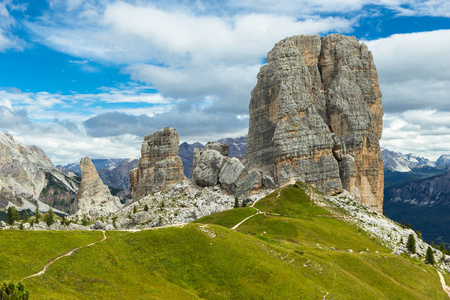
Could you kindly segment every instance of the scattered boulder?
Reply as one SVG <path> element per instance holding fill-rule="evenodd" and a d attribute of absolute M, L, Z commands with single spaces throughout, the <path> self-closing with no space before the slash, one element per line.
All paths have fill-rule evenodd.
<path fill-rule="evenodd" d="M 0 228 L 5 228 L 7 225 L 4 221 L 0 221 Z"/>
<path fill-rule="evenodd" d="M 219 182 L 228 192 L 233 193 L 236 191 L 236 185 L 239 179 L 246 175 L 247 175 L 247 171 L 245 167 L 238 158 L 234 157 L 235 158 L 228 158 L 225 163 L 219 174 Z"/>
<path fill-rule="evenodd" d="M 93 228 L 93 229 L 98 230 L 105 230 L 106 226 L 106 224 L 98 220 L 96 221 L 95 222 Z"/>
<path fill-rule="evenodd" d="M 139 224 L 145 223 L 151 220 L 153 220 L 152 219 L 151 215 L 147 212 L 145 211 L 141 211 L 143 212 L 139 212 L 133 215 L 132 219 L 134 223 L 134 224 L 138 225 Z"/>
<path fill-rule="evenodd" d="M 145 137 L 142 144 L 141 153 L 137 168 L 130 171 L 130 190 L 133 200 L 138 200 L 147 195 L 161 190 L 167 186 L 174 183 L 185 179 L 182 161 L 178 155 L 179 147 L 179 140 L 177 132 L 175 129 L 167 127 L 152 134 Z"/>

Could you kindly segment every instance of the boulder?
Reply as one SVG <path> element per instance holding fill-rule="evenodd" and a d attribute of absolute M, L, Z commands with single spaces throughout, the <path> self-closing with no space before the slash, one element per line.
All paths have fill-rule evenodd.
<path fill-rule="evenodd" d="M 226 157 L 228 157 L 228 154 L 229 146 L 225 144 L 223 144 L 216 142 L 210 142 L 206 144 L 204 149 L 207 150 L 215 150 L 219 152 L 222 155 Z"/>
<path fill-rule="evenodd" d="M 151 215 L 147 212 L 145 211 L 141 211 L 143 212 L 139 212 L 133 215 L 132 219 L 134 223 L 134 224 L 138 225 L 137 224 L 145 223 L 151 220 L 152 219 Z"/>
<path fill-rule="evenodd" d="M 219 182 L 228 192 L 233 193 L 236 191 L 236 185 L 239 179 L 240 179 L 248 173 L 245 167 L 238 158 L 234 157 L 235 158 L 228 158 L 220 171 L 219 176 Z"/>
<path fill-rule="evenodd" d="M 219 175 L 222 168 L 227 158 L 228 157 L 223 156 L 220 152 L 216 150 L 212 150 L 205 147 L 200 153 L 200 157 L 196 166 L 192 173 L 192 178 L 196 183 L 198 185 L 204 187 L 217 185 L 219 180 Z"/>
<path fill-rule="evenodd" d="M 0 221 L 0 228 L 5 228 L 7 225 L 4 221 Z"/>
<path fill-rule="evenodd" d="M 98 230 L 105 230 L 106 226 L 106 224 L 102 222 L 97 220 L 98 221 L 95 221 L 93 228 L 93 229 Z"/>
<path fill-rule="evenodd" d="M 250 194 L 252 193 L 252 191 L 260 189 L 262 186 L 262 179 L 261 172 L 258 170 L 252 170 L 243 178 L 237 183 L 236 191 L 236 195 L 238 196 Z"/>

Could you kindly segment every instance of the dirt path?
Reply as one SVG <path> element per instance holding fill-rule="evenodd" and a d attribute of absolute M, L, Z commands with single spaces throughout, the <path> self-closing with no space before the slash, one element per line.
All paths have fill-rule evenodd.
<path fill-rule="evenodd" d="M 443 290 L 448 294 L 448 295 L 450 299 L 450 287 L 446 285 L 445 280 L 441 272 L 439 271 L 437 271 L 439 275 Z"/>
<path fill-rule="evenodd" d="M 104 236 L 102 240 L 83 246 L 75 248 L 66 253 L 59 256 L 51 260 L 46 264 L 42 270 L 36 273 L 21 279 L 22 281 L 26 279 L 34 277 L 43 275 L 47 270 L 51 264 L 52 264 L 63 257 L 69 256 L 79 249 L 92 246 L 101 242 L 102 242 L 107 239 L 105 231 L 102 231 Z"/>
<path fill-rule="evenodd" d="M 246 221 L 251 218 L 261 213 L 261 211 L 260 213 L 258 209 L 256 213 L 251 215 L 240 222 L 230 229 L 235 230 L 237 228 Z"/>

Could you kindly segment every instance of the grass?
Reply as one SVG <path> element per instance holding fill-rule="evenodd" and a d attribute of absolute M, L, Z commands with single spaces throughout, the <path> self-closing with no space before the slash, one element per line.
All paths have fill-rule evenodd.
<path fill-rule="evenodd" d="M 321 207 L 314 205 L 301 187 L 290 186 L 261 200 L 256 206 L 263 211 L 270 211 L 273 215 L 258 215 L 248 220 L 235 231 L 228 229 L 255 211 L 251 208 L 234 209 L 203 218 L 181 228 L 171 227 L 133 233 L 125 232 L 107 232 L 108 239 L 91 247 L 81 249 L 70 256 L 63 258 L 51 266 L 45 275 L 24 281 L 33 299 L 264 299 L 321 299 L 326 295 L 326 299 L 449 299 L 441 287 L 436 270 L 416 260 L 390 254 L 389 250 L 353 226 L 349 225 Z M 40 240 L 49 252 L 61 239 L 58 235 L 81 239 L 80 232 L 28 232 L 30 235 L 15 238 L 17 249 L 36 250 L 34 246 Z M 7 265 L 2 271 L 12 274 L 17 272 L 13 265 Z M 19 262 L 19 252 L 8 253 L 9 258 Z M 23 252 L 28 259 L 35 256 L 30 252 Z M 19 231 L 11 231 L 10 235 L 23 234 Z M 86 234 L 102 234 L 98 232 L 86 232 Z M 42 267 L 46 260 L 41 258 Z M 46 251 L 39 250 L 44 256 Z"/>
<path fill-rule="evenodd" d="M 78 231 L 63 231 L 59 232 L 51 231 L 29 231 L 7 230 L 0 230 L 0 282 L 6 280 L 17 280 L 40 271 L 48 261 L 74 248 L 94 242 L 102 238 L 102 232 Z"/>
<path fill-rule="evenodd" d="M 214 224 L 223 226 L 229 228 L 231 228 L 247 217 L 256 213 L 256 209 L 251 207 L 239 207 L 241 208 L 236 208 L 218 213 L 206 216 L 194 221 L 194 223 L 210 224 Z"/>

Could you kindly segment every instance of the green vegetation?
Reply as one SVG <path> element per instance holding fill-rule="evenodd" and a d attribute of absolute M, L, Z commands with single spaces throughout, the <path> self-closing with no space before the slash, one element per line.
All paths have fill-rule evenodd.
<path fill-rule="evenodd" d="M 406 244 L 408 251 L 409 251 L 414 254 L 415 252 L 416 254 L 416 246 L 415 239 L 413 234 L 410 234 L 408 237 L 407 246 Z"/>
<path fill-rule="evenodd" d="M 235 197 L 234 208 L 238 208 L 239 206 L 239 202 L 237 197 Z"/>
<path fill-rule="evenodd" d="M 36 206 L 36 209 L 34 214 L 35 220 L 34 218 L 35 223 L 38 223 L 40 218 L 40 212 L 38 206 Z"/>
<path fill-rule="evenodd" d="M 55 223 L 56 219 L 55 220 L 55 215 L 52 209 L 51 207 L 44 217 L 44 221 L 47 225 L 48 226 L 49 226 Z"/>
<path fill-rule="evenodd" d="M 94 242 L 99 240 L 103 237 L 101 232 L 81 231 L 34 231 L 0 230 L 0 282 L 6 280 L 12 280 L 16 281 L 41 270 L 48 261 L 74 248 Z"/>
<path fill-rule="evenodd" d="M 425 262 L 429 264 L 434 265 L 435 263 L 435 261 L 433 251 L 430 246 L 429 246 L 426 253 Z"/>
<path fill-rule="evenodd" d="M 193 222 L 195 223 L 210 224 L 214 224 L 223 226 L 229 228 L 231 228 L 238 223 L 247 217 L 256 213 L 256 209 L 251 207 L 239 208 L 240 207 L 230 210 L 224 211 L 220 213 L 209 215 L 195 221 Z"/>
<path fill-rule="evenodd" d="M 15 283 L 11 281 L 7 282 L 4 282 L 1 287 L 0 290 L 0 300 L 28 300 L 29 298 L 29 292 L 22 283 L 22 282 Z"/>
<path fill-rule="evenodd" d="M 301 185 L 287 187 L 260 200 L 255 206 L 263 212 L 250 218 L 234 231 L 229 229 L 247 217 L 256 213 L 253 207 L 236 208 L 206 217 L 180 228 L 173 227 L 137 232 L 107 232 L 107 239 L 101 243 L 80 250 L 55 262 L 44 275 L 25 280 L 30 293 L 40 299 L 121 299 L 125 294 L 128 299 L 321 299 L 420 299 L 449 299 L 441 286 L 438 275 L 433 267 L 408 257 L 395 255 L 388 249 L 356 227 L 343 221 L 340 216 L 312 203 Z M 41 269 L 48 260 L 68 251 L 62 249 L 62 243 L 74 245 L 85 239 L 85 244 L 101 239 L 101 232 L 29 232 L 8 230 L 0 232 L 0 250 L 13 243 L 14 249 L 6 251 L 7 257 L 0 256 L 0 279 L 18 280 Z"/>
<path fill-rule="evenodd" d="M 20 216 L 18 210 L 13 206 L 10 206 L 7 211 L 7 223 L 11 225 L 13 225 L 16 220 L 17 222 L 20 218 Z"/>

